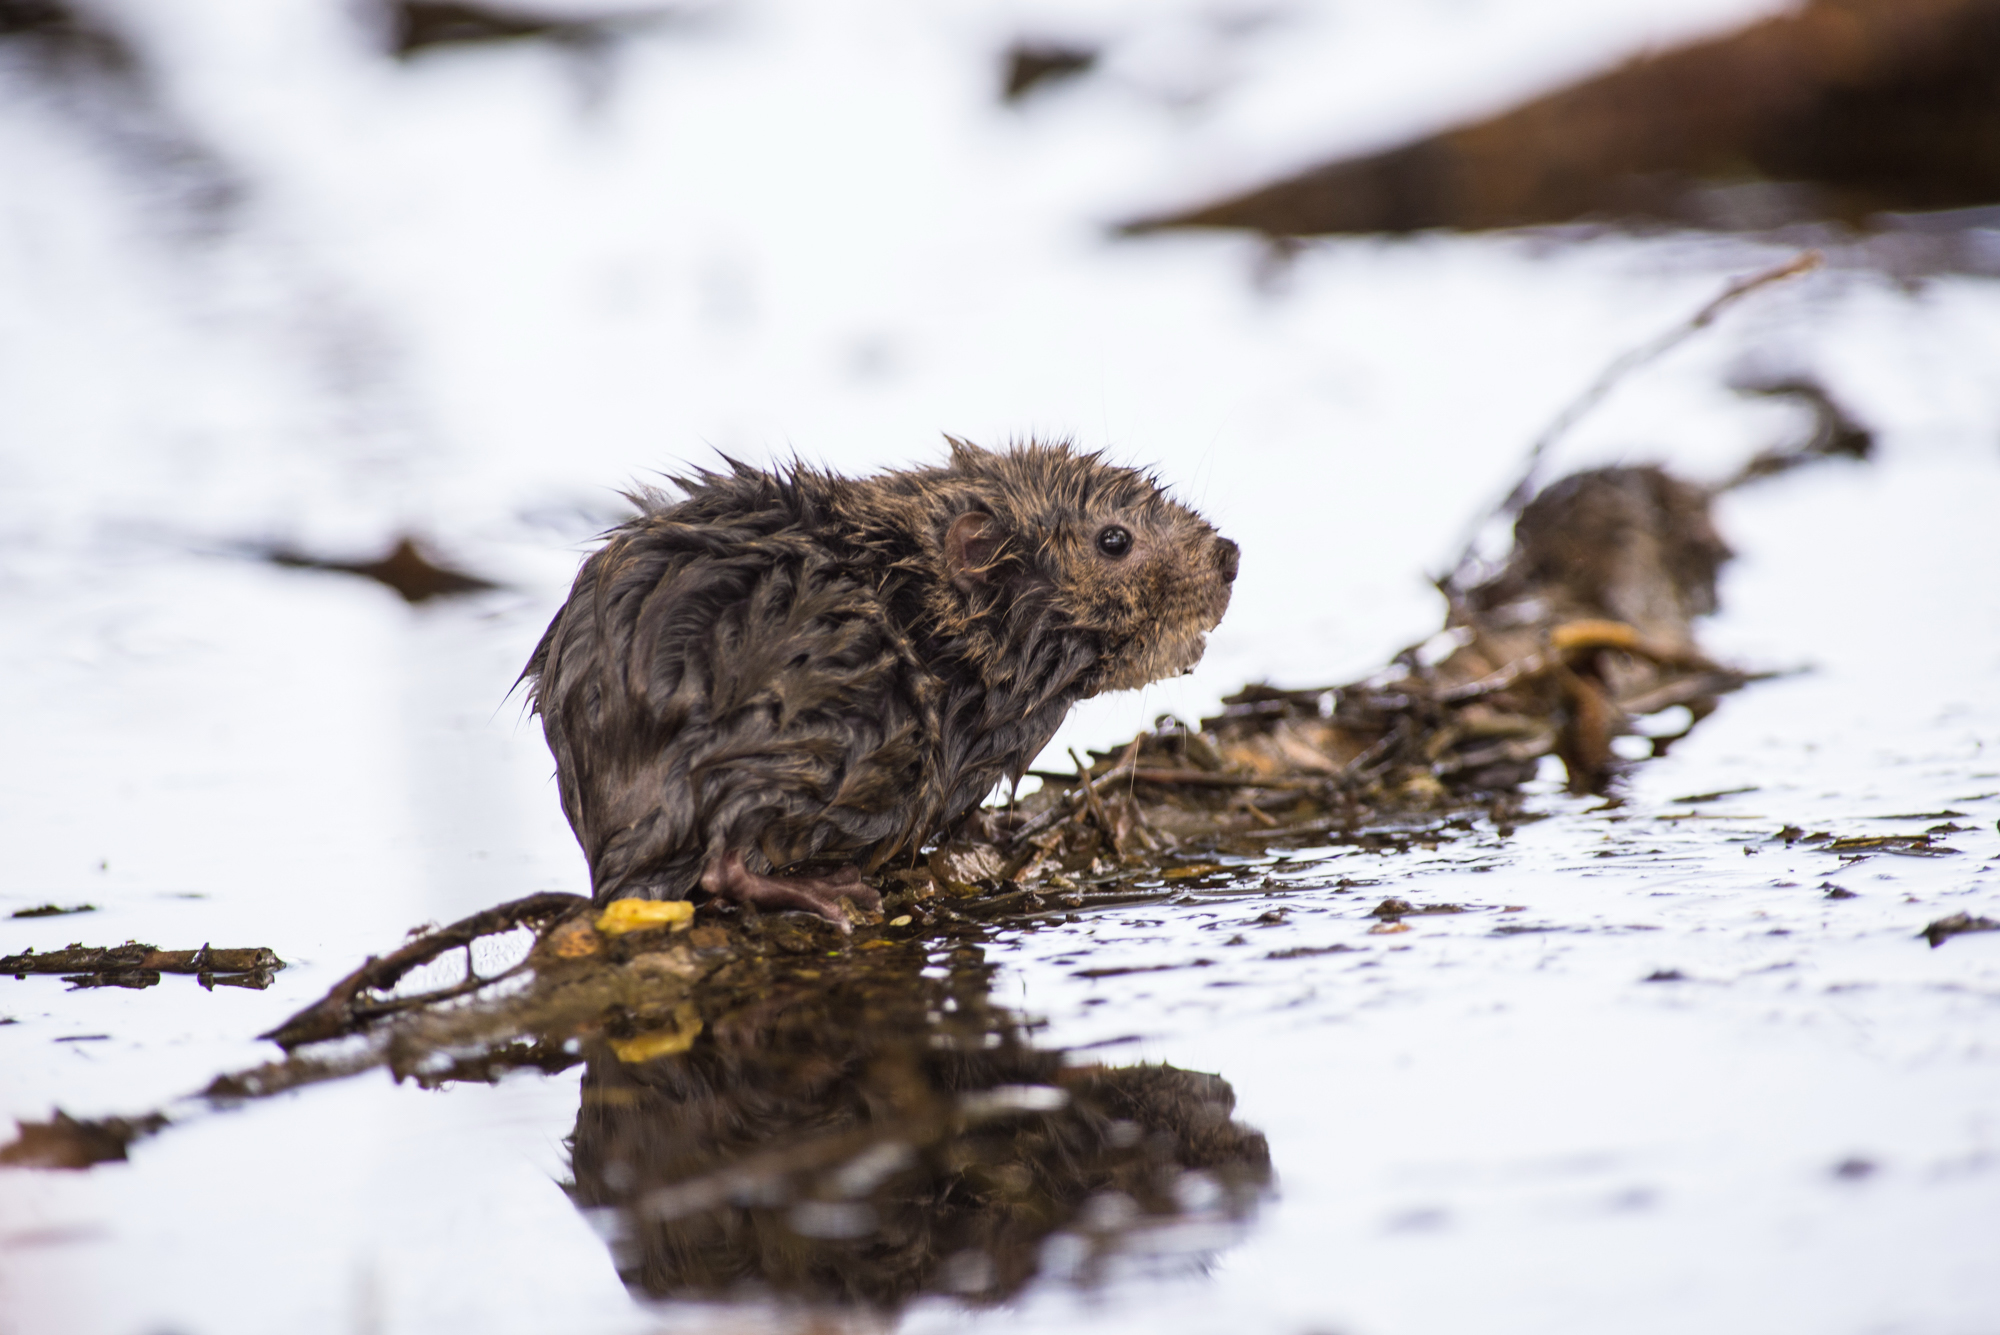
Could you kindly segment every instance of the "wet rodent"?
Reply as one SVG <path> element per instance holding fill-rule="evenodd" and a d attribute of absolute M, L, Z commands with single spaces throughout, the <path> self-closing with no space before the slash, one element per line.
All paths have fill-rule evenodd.
<path fill-rule="evenodd" d="M 588 559 L 523 673 L 555 758 L 563 808 L 589 860 L 595 897 L 687 898 L 697 889 L 770 908 L 803 908 L 844 924 L 836 899 L 879 902 L 860 877 L 946 831 L 1003 779 L 1018 778 L 1076 701 L 1191 670 L 1227 606 L 1239 550 L 1145 475 L 1057 442 L 990 451 L 953 439 L 947 464 L 852 479 L 799 464 L 769 473 L 738 463 L 676 480 L 684 499 L 647 489 L 631 496 L 641 510 Z M 802 863 L 838 871 L 804 875 Z"/>

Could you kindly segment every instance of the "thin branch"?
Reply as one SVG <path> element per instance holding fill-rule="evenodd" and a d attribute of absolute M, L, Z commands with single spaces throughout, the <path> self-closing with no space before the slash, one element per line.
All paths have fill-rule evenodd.
<path fill-rule="evenodd" d="M 1478 535 L 1491 519 L 1516 517 L 1536 493 L 1541 463 L 1551 446 L 1569 431 L 1627 377 L 1662 356 L 1713 323 L 1732 306 L 1759 289 L 1817 270 L 1825 260 L 1820 250 L 1807 250 L 1782 264 L 1736 280 L 1686 320 L 1648 342 L 1630 350 L 1613 360 L 1579 396 L 1561 410 L 1531 445 L 1520 478 L 1497 508 L 1474 524 L 1450 573 L 1439 582 L 1448 590 L 1459 587 L 1459 577 L 1475 560 Z"/>

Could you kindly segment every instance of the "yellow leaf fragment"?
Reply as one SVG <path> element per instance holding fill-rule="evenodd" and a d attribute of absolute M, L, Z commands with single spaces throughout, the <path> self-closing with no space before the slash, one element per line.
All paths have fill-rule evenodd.
<path fill-rule="evenodd" d="M 890 920 L 887 925 L 892 928 L 909 926 L 913 920 L 912 915 L 904 914 Z"/>
<path fill-rule="evenodd" d="M 610 1039 L 610 1046 L 620 1061 L 629 1064 L 642 1062 L 687 1051 L 702 1030 L 703 1024 L 692 1003 L 684 1002 L 675 1008 L 673 1027 L 642 1033 L 626 1039 Z"/>
<path fill-rule="evenodd" d="M 1411 930 L 1409 925 L 1398 920 L 1381 922 L 1368 929 L 1369 934 L 1390 934 L 1407 932 Z"/>
<path fill-rule="evenodd" d="M 612 935 L 665 926 L 677 931 L 687 929 L 691 924 L 694 913 L 694 905 L 687 901 L 668 901 L 629 898 L 612 901 L 596 919 L 596 929 L 601 933 Z"/>
<path fill-rule="evenodd" d="M 1640 633 L 1631 625 L 1621 622 L 1597 619 L 1583 619 L 1563 623 L 1550 631 L 1550 646 L 1560 652 L 1586 648 L 1632 649 L 1638 647 L 1641 639 Z"/>
<path fill-rule="evenodd" d="M 1163 875 L 1164 879 L 1183 879 L 1201 876 L 1225 870 L 1221 864 L 1204 863 L 1171 868 L 1164 871 Z"/>

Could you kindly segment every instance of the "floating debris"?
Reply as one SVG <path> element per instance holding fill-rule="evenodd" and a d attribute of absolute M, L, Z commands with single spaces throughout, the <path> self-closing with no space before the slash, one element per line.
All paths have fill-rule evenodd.
<path fill-rule="evenodd" d="M 1009 103 L 1018 103 L 1031 93 L 1046 86 L 1076 78 L 1093 70 L 1099 58 L 1099 52 L 1091 48 L 1062 43 L 1024 40 L 1011 45 L 1003 55 L 1002 99 Z"/>
<path fill-rule="evenodd" d="M 0 1164 L 21 1167 L 57 1169 L 81 1169 L 105 1162 L 126 1161 L 128 1145 L 163 1128 L 168 1120 L 159 1113 L 136 1119 L 110 1118 L 79 1121 L 58 1110 L 48 1122 L 17 1121 L 17 1138 L 0 1148 Z"/>
<path fill-rule="evenodd" d="M 1828 839 L 1820 844 L 1820 851 L 1830 852 L 1850 857 L 1880 852 L 1908 856 L 1941 856 L 1958 854 L 1959 850 L 1936 842 L 1931 833 L 1915 835 L 1853 836 Z M 1805 842 L 1816 842 L 1810 838 Z"/>
<path fill-rule="evenodd" d="M 1673 804 L 1696 805 L 1715 802 L 1726 798 L 1760 791 L 1758 786 L 1754 785 L 1682 796 L 1669 799 Z"/>
<path fill-rule="evenodd" d="M 267 948 L 212 948 L 206 945 L 196 950 L 163 950 L 151 945 L 129 942 L 117 947 L 86 947 L 75 943 L 61 950 L 42 952 L 30 951 L 0 958 L 0 975 L 13 974 L 18 980 L 30 974 L 61 974 L 73 989 L 111 986 L 140 989 L 158 984 L 165 973 L 195 975 L 206 990 L 217 984 L 262 989 L 269 986 L 274 973 L 286 964 Z"/>
<path fill-rule="evenodd" d="M 96 905 L 86 903 L 63 907 L 52 902 L 14 911 L 9 917 L 16 919 L 29 919 L 86 913 L 96 911 Z"/>
<path fill-rule="evenodd" d="M 1934 950 L 1946 940 L 1958 935 L 2000 930 L 2000 921 L 1960 912 L 1930 923 L 1918 934 L 1921 939 L 1926 939 Z"/>
<path fill-rule="evenodd" d="M 342 561 L 312 556 L 284 547 L 262 549 L 260 556 L 280 567 L 349 573 L 369 578 L 390 587 L 407 602 L 418 605 L 434 598 L 483 592 L 502 587 L 494 582 L 437 563 L 416 540 L 406 535 L 398 538 L 386 556 L 371 562 Z"/>
<path fill-rule="evenodd" d="M 665 11 L 633 11 L 584 16 L 540 12 L 529 6 L 491 5 L 443 0 L 393 0 L 382 8 L 389 52 L 405 59 L 435 48 L 486 45 L 539 39 L 586 49 L 607 45 L 625 29 L 660 18 Z"/>

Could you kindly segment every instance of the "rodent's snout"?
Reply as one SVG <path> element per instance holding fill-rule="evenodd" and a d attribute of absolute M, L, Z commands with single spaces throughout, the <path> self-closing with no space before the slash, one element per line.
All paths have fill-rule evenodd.
<path fill-rule="evenodd" d="M 1240 549 L 1236 543 L 1227 539 L 1218 538 L 1214 550 L 1214 560 L 1222 579 L 1227 583 L 1233 583 L 1238 571 Z"/>

